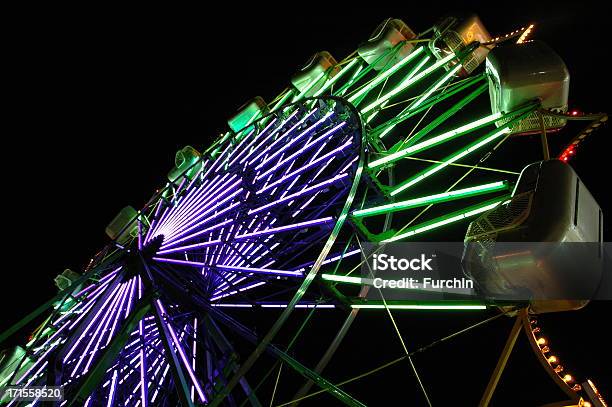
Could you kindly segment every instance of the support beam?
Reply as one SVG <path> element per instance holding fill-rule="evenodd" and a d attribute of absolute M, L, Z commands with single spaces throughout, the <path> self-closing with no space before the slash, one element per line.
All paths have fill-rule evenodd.
<path fill-rule="evenodd" d="M 191 400 L 190 391 L 190 387 L 177 356 L 172 347 L 173 340 L 167 325 L 164 320 L 163 313 L 160 306 L 155 301 L 155 318 L 162 341 L 168 362 L 170 365 L 173 375 L 173 379 L 180 402 L 183 407 L 193 407 L 194 405 Z M 177 349 L 181 344 L 175 343 Z"/>
<path fill-rule="evenodd" d="M 205 320 L 205 325 L 207 332 L 216 345 L 224 354 L 228 355 L 237 354 L 230 342 L 223 334 L 215 322 L 211 318 L 207 316 Z M 256 407 L 262 407 L 255 393 L 250 386 L 247 380 L 243 377 L 240 381 L 240 384 L 251 406 Z M 236 372 L 240 366 L 234 359 L 229 356 L 226 358 L 233 361 L 231 368 L 232 372 Z"/>
<path fill-rule="evenodd" d="M 498 362 L 492 374 L 479 404 L 479 407 L 487 407 L 489 404 L 501 376 L 505 368 L 507 362 L 515 344 L 522 327 L 521 317 L 517 316 L 514 323 L 498 361 Z M 520 313 L 526 313 L 527 309 L 522 309 Z"/>
<path fill-rule="evenodd" d="M 308 368 L 271 343 L 267 343 L 265 349 L 267 352 L 280 359 L 288 366 L 304 377 L 312 381 L 343 403 L 351 407 L 365 407 L 365 405 L 351 396 L 347 393 L 312 370 Z M 236 321 L 228 315 L 221 312 L 213 307 L 209 307 L 209 312 L 213 315 L 215 319 L 234 331 L 253 344 L 261 343 L 256 334 L 247 327 Z M 218 406 L 223 398 L 217 397 L 211 401 L 210 406 Z M 228 394 L 223 394 L 224 398 Z"/>

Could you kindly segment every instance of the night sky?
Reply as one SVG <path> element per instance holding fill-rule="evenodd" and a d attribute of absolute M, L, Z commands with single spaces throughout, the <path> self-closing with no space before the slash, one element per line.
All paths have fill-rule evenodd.
<path fill-rule="evenodd" d="M 257 94 L 270 101 L 288 85 L 290 76 L 316 51 L 326 49 L 339 60 L 350 53 L 387 17 L 401 18 L 417 32 L 428 28 L 444 13 L 458 7 L 431 2 L 376 3 L 330 7 L 327 3 L 297 2 L 248 8 L 233 1 L 203 9 L 76 9 L 30 10 L 14 15 L 16 26 L 5 38 L 8 53 L 3 57 L 6 118 L 3 134 L 4 208 L 4 256 L 1 329 L 9 326 L 56 292 L 52 278 L 66 268 L 77 270 L 106 242 L 104 227 L 125 204 L 140 207 L 164 181 L 177 149 L 188 144 L 202 148 L 224 129 L 226 119 L 242 104 Z M 533 21 L 537 24 L 534 37 L 545 41 L 563 57 L 571 73 L 570 107 L 586 112 L 609 111 L 609 70 L 603 59 L 609 50 L 609 17 L 598 6 L 585 3 L 488 2 L 467 6 L 462 2 L 461 8 L 475 10 L 493 35 L 506 33 Z M 609 324 L 610 303 L 599 303 L 573 314 L 555 315 L 549 319 L 551 335 L 565 352 L 574 355 L 572 361 L 596 380 L 610 397 L 612 389 L 610 338 L 602 329 Z M 603 209 L 606 220 L 604 235 L 607 241 L 612 231 L 612 196 L 609 191 L 611 133 L 608 126 L 585 142 L 573 164 Z M 474 366 L 467 360 L 453 360 L 454 352 L 470 349 L 474 357 L 492 357 L 502 348 L 502 334 L 497 339 L 477 338 L 478 344 L 463 342 L 451 349 L 442 364 L 456 375 L 473 375 L 485 380 L 495 363 Z M 535 364 L 514 365 L 511 358 L 508 396 L 516 395 L 516 389 L 529 393 L 547 384 L 538 371 L 527 378 Z M 431 318 L 421 315 L 409 323 L 421 329 L 429 324 L 449 324 L 448 332 L 463 325 L 439 314 Z M 399 385 L 410 381 L 409 391 L 417 391 L 407 369 L 390 374 Z M 423 368 L 430 381 L 437 382 L 440 365 Z M 377 321 L 361 328 L 365 334 L 376 329 Z M 361 345 L 348 343 L 356 351 Z M 461 393 L 461 385 L 450 388 Z M 383 343 L 376 337 L 370 344 Z"/>

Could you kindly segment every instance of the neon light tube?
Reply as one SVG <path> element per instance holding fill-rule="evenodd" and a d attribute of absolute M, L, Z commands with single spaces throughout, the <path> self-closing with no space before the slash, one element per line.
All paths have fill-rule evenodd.
<path fill-rule="evenodd" d="M 306 228 L 311 226 L 315 226 L 324 224 L 329 223 L 334 221 L 333 217 L 329 217 L 321 218 L 313 220 L 282 226 L 275 228 L 264 229 L 259 231 L 237 235 L 236 234 L 235 239 L 242 239 L 260 236 L 293 230 L 296 229 Z"/>
<path fill-rule="evenodd" d="M 264 149 L 255 157 L 249 161 L 249 165 L 253 163 L 260 159 L 261 156 L 274 147 L 284 139 L 289 134 L 303 123 L 314 114 L 319 110 L 316 108 L 311 111 L 305 116 L 298 120 L 293 126 L 283 133 L 280 136 Z M 257 150 L 269 138 L 276 132 L 272 132 L 270 136 L 269 136 L 258 145 Z M 283 124 L 289 120 L 292 116 L 300 111 L 296 110 Z M 280 125 L 279 129 L 283 128 Z"/>
<path fill-rule="evenodd" d="M 353 143 L 350 141 L 330 151 L 324 155 L 316 159 L 305 165 L 301 166 L 293 172 L 287 174 L 281 178 L 267 185 L 263 188 L 256 192 L 256 194 L 259 194 L 290 179 L 295 177 L 323 161 L 331 157 L 330 162 L 334 157 L 334 156 L 343 151 Z"/>
<path fill-rule="evenodd" d="M 437 89 L 449 80 L 462 68 L 462 64 L 458 64 L 452 69 L 431 87 L 427 90 L 425 94 L 421 96 L 418 100 L 413 103 L 408 110 L 416 109 L 419 105 L 429 98 Z"/>
<path fill-rule="evenodd" d="M 112 407 L 114 403 L 115 394 L 117 383 L 117 378 L 118 374 L 116 369 L 113 372 L 111 384 L 109 391 L 107 406 L 108 407 Z"/>
<path fill-rule="evenodd" d="M 288 156 L 284 159 L 280 161 L 275 165 L 256 177 L 256 180 L 259 180 L 271 173 L 275 170 L 286 164 L 290 161 L 294 160 L 306 151 L 321 142 L 329 143 L 329 138 L 337 131 L 346 125 L 345 120 L 324 133 L 319 137 L 304 146 L 303 148 Z"/>
<path fill-rule="evenodd" d="M 328 73 L 329 69 L 318 74 L 303 90 L 303 91 L 296 95 L 292 101 L 292 103 L 296 102 L 303 98 L 303 96 L 315 86 L 324 76 Z"/>
<path fill-rule="evenodd" d="M 101 306 L 89 323 L 79 337 L 73 344 L 63 359 L 64 364 L 67 361 L 72 353 L 77 347 L 81 341 L 88 333 L 90 329 L 91 329 L 98 318 L 103 311 L 108 311 L 107 307 L 110 301 L 115 298 L 115 296 L 121 287 L 121 285 L 117 285 L 108 297 Z"/>
<path fill-rule="evenodd" d="M 348 98 L 348 101 L 352 103 L 358 98 L 371 90 L 386 79 L 392 75 L 422 52 L 424 51 L 424 47 L 419 47 L 391 67 L 380 74 L 371 81 L 371 82 L 356 93 Z"/>
<path fill-rule="evenodd" d="M 429 148 L 454 138 L 465 134 L 471 131 L 490 124 L 503 117 L 501 113 L 495 113 L 459 127 L 441 134 L 409 147 L 388 155 L 382 158 L 373 161 L 368 164 L 368 169 L 376 168 L 388 163 L 396 161 L 406 156 Z"/>
<path fill-rule="evenodd" d="M 316 97 L 320 95 L 324 92 L 348 72 L 355 64 L 359 62 L 359 58 L 354 58 L 351 62 L 341 69 L 341 71 L 332 78 L 327 80 L 327 81 L 318 91 L 313 94 L 313 97 Z"/>
<path fill-rule="evenodd" d="M 356 309 L 386 309 L 384 308 L 393 309 L 416 310 L 483 310 L 487 308 L 486 305 L 436 305 L 414 304 L 396 305 L 398 304 L 390 304 L 386 306 L 382 304 L 355 304 L 350 307 Z"/>
<path fill-rule="evenodd" d="M 302 272 L 298 271 L 280 270 L 262 268 L 246 267 L 231 266 L 221 265 L 215 265 L 214 267 L 222 270 L 235 271 L 249 273 L 273 274 L 277 275 L 298 276 L 302 276 Z"/>
<path fill-rule="evenodd" d="M 322 279 L 328 281 L 340 282 L 345 283 L 352 284 L 356 284 L 360 285 L 365 284 L 369 281 L 366 279 L 359 277 L 355 277 L 339 275 L 329 274 L 322 274 Z"/>
<path fill-rule="evenodd" d="M 289 201 L 293 200 L 302 196 L 324 188 L 341 180 L 347 177 L 349 174 L 343 173 L 332 178 L 307 188 L 305 188 L 295 193 L 287 195 L 281 198 L 260 207 L 252 209 L 248 211 L 248 215 L 251 215 L 260 212 L 264 210 L 283 203 Z"/>
<path fill-rule="evenodd" d="M 458 160 L 466 156 L 472 152 L 489 143 L 510 132 L 510 127 L 504 127 L 486 135 L 466 148 L 459 151 L 447 157 L 440 163 L 432 166 L 423 172 L 405 181 L 393 189 L 390 193 L 391 196 L 394 196 L 414 185 L 426 178 L 438 172 Z"/>
<path fill-rule="evenodd" d="M 436 203 L 449 201 L 496 191 L 506 190 L 510 187 L 506 181 L 500 181 L 482 185 L 460 189 L 454 191 L 436 194 L 432 195 L 403 201 L 355 211 L 351 215 L 355 217 L 365 217 L 394 212 Z"/>
<path fill-rule="evenodd" d="M 202 230 L 181 238 L 176 239 L 164 240 L 164 244 L 159 248 L 162 250 L 172 247 L 183 242 L 210 232 L 234 222 L 234 219 L 228 219 L 219 223 Z M 206 219 L 204 223 L 208 222 L 221 214 L 226 212 L 232 209 L 240 203 L 236 203 L 229 206 L 225 209 L 221 211 Z"/>
<path fill-rule="evenodd" d="M 452 59 L 457 56 L 453 53 L 452 53 L 437 62 L 433 65 L 416 75 L 410 79 L 401 83 L 395 88 L 387 93 L 383 96 L 364 108 L 361 112 L 363 114 L 367 113 L 386 101 L 400 93 L 410 86 L 419 81 L 426 76 L 433 72 L 447 63 Z"/>
<path fill-rule="evenodd" d="M 168 219 L 157 234 L 165 234 L 167 238 L 169 233 L 161 233 L 170 230 L 175 230 L 182 226 L 186 223 L 193 220 L 194 213 L 200 210 L 199 214 L 206 209 L 217 200 L 224 196 L 235 189 L 241 183 L 241 179 L 235 174 L 228 179 L 224 181 L 225 176 L 216 184 L 209 189 L 199 192 L 196 199 L 188 205 L 176 205 L 179 209 L 176 215 Z"/>
<path fill-rule="evenodd" d="M 330 112 L 305 129 L 299 134 L 293 138 L 287 143 L 282 147 L 269 156 L 255 167 L 256 171 L 260 169 L 279 155 L 299 141 L 301 139 L 312 131 L 318 128 L 321 124 L 334 115 L 334 113 Z M 267 173 L 263 173 L 259 178 L 263 177 Z"/>
<path fill-rule="evenodd" d="M 507 199 L 507 196 L 502 199 L 496 200 L 492 203 L 487 203 L 483 205 L 477 205 L 469 207 L 462 211 L 455 212 L 451 214 L 442 216 L 409 229 L 405 232 L 388 239 L 382 240 L 382 242 L 392 242 L 396 241 L 419 234 L 423 232 L 437 228 L 441 226 L 456 222 L 487 211 L 494 208 Z"/>
<path fill-rule="evenodd" d="M 165 319 L 160 318 L 161 322 L 165 324 L 172 338 L 176 348 L 191 379 L 193 384 L 195 387 L 201 401 L 205 403 L 208 401 L 200 385 L 182 348 L 172 325 L 164 320 Z M 156 303 L 161 318 L 162 314 L 168 316 L 160 300 L 157 298 Z"/>

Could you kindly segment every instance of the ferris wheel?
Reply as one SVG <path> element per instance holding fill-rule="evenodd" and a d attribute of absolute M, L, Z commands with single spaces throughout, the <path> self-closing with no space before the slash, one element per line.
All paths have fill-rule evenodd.
<path fill-rule="evenodd" d="M 56 278 L 60 293 L 1 336 L 3 340 L 43 317 L 25 345 L 5 350 L 0 363 L 0 386 L 63 386 L 63 400 L 56 405 L 114 406 L 183 405 L 294 405 L 316 401 L 321 394 L 331 395 L 339 405 L 362 406 L 367 404 L 343 386 L 399 363 L 408 363 L 415 390 L 429 406 L 436 402 L 412 357 L 497 319 L 511 317 L 515 322 L 497 366 L 482 366 L 494 373 L 480 388 L 482 405 L 488 405 L 517 337 L 523 330 L 542 367 L 567 397 L 561 405 L 606 405 L 591 379 L 574 377 L 542 334 L 538 314 L 580 309 L 587 301 L 519 302 L 512 304 L 460 299 L 437 301 L 368 300 L 370 286 L 360 274 L 364 244 L 430 240 L 487 242 L 528 223 L 539 209 L 533 173 L 541 184 L 551 177 L 567 179 L 568 188 L 559 190 L 558 200 L 579 200 L 574 188 L 579 179 L 568 163 L 582 141 L 608 119 L 604 114 L 579 114 L 568 110 L 569 73 L 560 57 L 544 43 L 529 38 L 533 25 L 493 38 L 476 15 L 447 16 L 419 35 L 400 19 L 386 19 L 354 53 L 339 61 L 327 52 L 318 52 L 291 78 L 289 86 L 268 104 L 259 96 L 246 103 L 228 121 L 228 130 L 203 149 L 187 146 L 179 151 L 166 183 L 138 210 L 126 206 L 106 228 L 111 242 L 93 257 L 83 273 L 67 271 Z M 394 329 L 386 334 L 400 341 L 405 354 L 342 381 L 328 379 L 328 367 L 361 312 L 378 312 L 380 318 L 389 318 Z M 405 342 L 396 320 L 398 311 L 482 312 L 482 321 L 416 350 Z M 331 314 L 342 319 L 314 363 L 307 364 L 294 355 L 294 344 L 305 330 L 314 329 L 314 317 L 325 319 Z M 577 241 L 602 242 L 602 212 L 583 184 L 579 202 L 594 216 L 584 217 Z M 568 138 L 561 152 L 552 154 L 548 138 L 574 120 L 587 121 L 587 127 Z M 6 405 L 41 405 L 44 397 L 21 401 L 4 397 Z M 280 385 L 283 369 L 299 378 Z"/>

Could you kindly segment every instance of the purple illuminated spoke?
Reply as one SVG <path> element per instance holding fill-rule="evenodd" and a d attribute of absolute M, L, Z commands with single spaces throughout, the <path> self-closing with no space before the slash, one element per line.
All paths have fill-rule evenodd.
<path fill-rule="evenodd" d="M 272 234 L 315 226 L 333 222 L 333 217 L 327 217 L 325 218 L 318 219 L 292 224 L 274 228 L 268 228 L 250 233 L 238 234 L 235 236 L 235 240 L 239 240 L 263 235 Z M 177 247 L 165 250 L 158 251 L 158 254 L 167 254 L 202 248 L 209 246 L 221 244 L 223 242 L 219 239 L 209 241 L 185 246 Z M 165 259 L 165 261 L 170 261 L 170 259 Z M 206 264 L 198 263 L 202 266 Z M 190 263 L 188 262 L 184 264 Z"/>
<path fill-rule="evenodd" d="M 232 159 L 229 163 L 230 167 L 234 165 L 238 159 L 239 159 L 248 151 L 252 151 L 251 148 L 254 143 L 266 134 L 266 133 L 279 119 L 275 118 L 267 124 L 265 128 L 253 137 L 249 143 L 243 147 L 240 147 L 235 150 L 239 153 L 234 157 Z M 242 163 L 243 160 L 239 161 Z M 249 156 L 247 155 L 245 159 Z"/>
<path fill-rule="evenodd" d="M 239 257 L 235 252 L 222 263 L 227 266 L 243 266 L 246 262 L 245 258 L 251 258 L 260 250 L 266 247 L 262 244 L 256 244 L 256 242 L 243 242 L 237 247 L 237 251 L 243 255 Z M 257 263 L 257 259 L 250 261 L 252 265 Z M 265 242 L 269 239 L 267 239 L 263 242 Z"/>
<path fill-rule="evenodd" d="M 209 190 L 199 195 L 195 201 L 189 207 L 180 209 L 176 216 L 169 219 L 164 223 L 164 225 L 157 234 L 162 234 L 166 235 L 170 232 L 179 228 L 184 224 L 192 219 L 195 213 L 204 211 L 217 200 L 220 194 L 225 195 L 233 191 L 241 182 L 240 178 L 236 180 L 237 176 L 235 175 L 218 185 L 215 185 L 214 189 Z"/>
<path fill-rule="evenodd" d="M 123 310 L 124 310 L 129 296 L 129 292 L 131 287 L 131 281 L 125 282 L 125 289 L 117 311 L 115 314 L 107 339 L 106 344 L 108 344 L 113 337 L 116 327 L 121 315 Z"/>
<path fill-rule="evenodd" d="M 80 343 L 85 337 L 89 331 L 97 321 L 99 316 L 103 311 L 107 310 L 108 303 L 114 298 L 116 293 L 120 289 L 121 285 L 118 285 L 108 297 L 104 302 L 81 334 L 77 339 L 72 345 L 72 346 L 69 350 L 64 357 L 63 361 L 66 362 L 69 358 L 71 354 L 75 351 L 77 347 Z"/>
<path fill-rule="evenodd" d="M 94 287 L 99 286 L 108 282 L 111 278 L 115 276 L 117 272 L 122 268 L 120 267 L 119 267 L 106 275 L 97 282 L 86 287 L 74 295 L 75 299 L 79 297 L 87 291 Z"/>
<path fill-rule="evenodd" d="M 156 399 L 158 394 L 159 394 L 159 390 L 164 381 L 169 369 L 169 363 L 165 363 L 165 367 L 163 372 L 159 381 L 159 387 L 155 390 L 151 400 L 151 402 L 155 402 Z"/>
<path fill-rule="evenodd" d="M 230 224 L 235 221 L 232 219 L 228 219 L 219 223 L 189 235 L 179 238 L 167 240 L 164 240 L 164 244 L 159 248 L 162 250 L 172 247 L 180 243 L 205 235 L 212 236 L 212 232 L 221 227 L 226 226 Z M 232 204 L 225 209 L 206 219 L 206 223 L 221 215 L 225 212 L 230 210 L 239 204 Z"/>
<path fill-rule="evenodd" d="M 330 217 L 321 218 L 278 227 L 265 229 L 258 231 L 234 236 L 236 240 L 244 239 L 273 234 L 284 232 L 316 226 L 332 223 L 334 220 L 334 218 L 330 216 Z"/>
<path fill-rule="evenodd" d="M 296 110 L 284 120 L 267 136 L 261 140 L 259 144 L 255 147 L 243 158 L 239 162 L 239 164 L 243 164 L 247 160 L 248 160 L 253 153 L 260 151 L 261 148 L 265 146 L 265 144 L 283 128 L 285 124 L 292 120 L 299 111 Z"/>
<path fill-rule="evenodd" d="M 95 356 L 98 349 L 104 333 L 110 323 L 116 304 L 121 298 L 125 289 L 124 285 L 115 297 L 100 322 L 99 320 L 96 329 L 89 339 L 85 348 L 77 358 L 77 362 L 72 371 L 70 377 L 74 377 L 77 373 L 77 371 L 84 359 L 85 359 L 87 355 L 91 356 L 82 371 L 83 372 L 87 371 L 87 369 Z M 96 341 L 94 345 L 94 340 Z"/>
<path fill-rule="evenodd" d="M 179 225 L 175 226 L 166 233 L 162 233 L 170 239 L 183 233 L 187 233 L 193 230 L 193 225 L 204 218 L 208 215 L 222 206 L 240 195 L 244 192 L 242 188 L 235 190 L 232 188 L 229 189 L 221 193 L 216 197 L 220 200 L 211 200 L 202 207 L 198 208 L 199 212 L 193 214 Z M 234 187 L 241 183 L 240 179 L 233 184 Z M 224 200 L 220 198 L 225 197 Z"/>
<path fill-rule="evenodd" d="M 107 407 L 112 407 L 114 403 L 115 395 L 117 384 L 117 380 L 118 374 L 117 369 L 113 371 L 112 379 L 110 387 L 109 392 L 107 403 Z"/>
<path fill-rule="evenodd" d="M 207 403 L 207 399 L 194 373 L 177 336 L 172 326 L 169 321 L 161 320 L 166 325 L 181 359 L 192 381 L 192 383 L 195 387 L 201 402 Z M 155 303 L 157 310 L 160 316 L 164 316 L 169 317 L 162 304 L 158 298 Z"/>
<path fill-rule="evenodd" d="M 314 192 L 327 187 L 341 180 L 345 179 L 349 175 L 345 173 L 334 177 L 325 181 L 319 183 L 310 187 L 302 189 L 301 191 L 285 196 L 280 199 L 274 201 L 260 207 L 248 211 L 249 215 L 260 212 L 273 207 Z"/>
<path fill-rule="evenodd" d="M 170 263 L 174 264 L 192 266 L 192 267 L 201 268 L 208 265 L 207 264 L 200 262 L 186 260 L 174 259 L 157 257 L 153 257 L 153 260 L 160 262 L 166 263 Z"/>
<path fill-rule="evenodd" d="M 130 281 L 130 286 L 128 289 L 128 302 L 126 306 L 124 317 L 125 320 L 128 316 L 131 310 L 135 293 L 136 282 L 137 280 L 136 278 L 132 278 Z"/>
<path fill-rule="evenodd" d="M 220 210 L 214 210 L 215 208 L 207 212 L 214 212 L 213 214 L 199 221 L 195 224 L 190 226 L 186 229 L 165 238 L 163 247 L 172 246 L 174 243 L 188 240 L 192 237 L 199 236 L 215 230 L 220 226 L 223 226 L 229 223 L 232 223 L 233 219 L 227 219 L 216 225 L 213 225 L 188 235 L 187 234 L 196 230 L 200 227 L 206 225 L 233 210 L 239 206 L 242 202 L 238 201 L 230 204 Z M 228 197 L 225 201 L 231 201 L 234 197 Z M 223 204 L 219 202 L 219 207 L 223 206 Z"/>
<path fill-rule="evenodd" d="M 314 109 L 301 119 L 295 124 L 290 128 L 279 136 L 276 140 L 269 145 L 254 158 L 250 160 L 249 164 L 256 163 L 254 162 L 259 162 L 261 157 L 269 152 L 274 150 L 278 144 L 285 140 L 292 132 L 307 120 L 315 113 L 319 110 L 318 109 Z"/>
<path fill-rule="evenodd" d="M 295 145 L 297 143 L 301 141 L 303 137 L 309 134 L 316 129 L 330 117 L 333 115 L 333 112 L 327 114 L 308 127 L 288 142 L 282 147 L 277 150 L 258 165 L 254 169 L 260 170 L 266 167 L 267 164 L 271 162 L 279 155 Z"/>
<path fill-rule="evenodd" d="M 203 178 L 207 178 L 211 173 L 215 173 L 219 171 L 223 166 L 223 165 L 226 161 L 227 157 L 226 156 L 230 150 L 231 146 L 231 143 L 226 143 L 225 147 L 222 152 L 218 155 L 213 163 L 209 169 L 204 173 Z"/>
<path fill-rule="evenodd" d="M 346 125 L 346 122 L 342 122 L 335 126 L 319 137 L 292 154 L 288 156 L 284 159 L 280 161 L 275 165 L 267 170 L 263 173 L 258 176 L 258 178 L 262 178 L 272 172 L 285 165 L 289 162 L 296 159 L 299 156 L 305 153 L 322 142 L 329 143 L 330 136 L 340 129 Z"/>
<path fill-rule="evenodd" d="M 163 255 L 167 254 L 187 251 L 195 249 L 199 249 L 210 246 L 218 245 L 222 243 L 221 239 L 217 239 L 199 243 L 189 245 L 177 247 L 164 250 L 161 250 L 156 253 L 159 255 Z"/>
<path fill-rule="evenodd" d="M 263 274 L 284 275 L 289 276 L 302 276 L 301 272 L 297 271 L 279 270 L 262 268 L 248 267 L 244 267 L 221 265 L 215 265 L 216 268 L 223 270 L 235 271 L 240 272 L 246 273 Z"/>
<path fill-rule="evenodd" d="M 179 204 L 175 205 L 176 212 L 171 215 L 166 223 L 169 224 L 178 223 L 198 208 L 202 203 L 206 203 L 220 191 L 226 189 L 228 184 L 236 180 L 238 175 L 233 175 L 228 178 L 229 174 L 227 172 L 224 176 L 217 180 L 212 182 L 205 187 L 196 189 L 196 193 L 187 200 Z"/>
<path fill-rule="evenodd" d="M 246 147 L 243 145 L 246 141 L 250 139 L 251 143 L 257 139 L 258 133 L 255 131 L 257 130 L 255 126 L 252 126 L 252 129 L 244 136 L 241 139 L 237 145 L 233 146 L 231 150 L 230 150 L 226 159 L 228 166 L 231 166 L 231 159 L 233 162 L 236 158 L 236 154 L 243 152 Z M 235 137 L 242 133 L 241 130 Z M 256 137 L 250 137 L 254 135 Z"/>
<path fill-rule="evenodd" d="M 350 140 L 339 147 L 338 147 L 330 151 L 324 155 L 309 163 L 299 168 L 268 185 L 256 192 L 258 194 L 265 192 L 271 188 L 283 183 L 304 173 L 316 167 L 323 162 L 327 161 L 327 163 L 331 162 L 335 156 L 344 151 L 348 147 L 352 144 Z"/>
<path fill-rule="evenodd" d="M 168 207 L 160 219 L 157 227 L 156 234 L 159 229 L 171 223 L 175 222 L 177 218 L 181 216 L 184 212 L 189 210 L 200 197 L 207 194 L 211 189 L 216 187 L 226 179 L 230 175 L 227 173 L 222 177 L 218 174 L 210 180 L 206 180 L 198 187 L 193 189 L 183 198 L 173 206 Z"/>
<path fill-rule="evenodd" d="M 220 303 L 210 304 L 214 307 L 239 308 L 252 308 L 255 306 L 259 306 L 263 308 L 286 308 L 288 305 L 288 303 L 271 303 L 255 302 L 255 305 L 248 303 Z M 306 308 L 310 309 L 314 308 L 321 309 L 334 309 L 335 305 L 331 304 L 327 304 L 307 303 L 302 302 L 296 304 L 294 308 Z"/>
<path fill-rule="evenodd" d="M 96 343 L 93 346 L 90 357 L 82 371 L 83 373 L 87 372 L 96 354 L 100 347 L 100 344 L 113 319 L 115 319 L 120 313 L 121 310 L 118 305 L 124 301 L 128 284 L 124 283 L 119 293 L 114 299 L 105 316 L 100 323 L 98 328 L 92 336 L 84 352 L 86 354 L 93 344 L 93 339 L 97 337 Z M 73 370 L 71 376 L 72 377 L 76 374 L 79 366 L 83 359 L 80 358 Z"/>
<path fill-rule="evenodd" d="M 146 340 L 145 334 L 144 319 L 139 320 L 139 332 L 141 341 L 140 358 L 140 384 L 141 406 L 146 407 L 147 403 L 147 383 L 145 379 L 146 369 L 146 359 L 144 351 Z M 143 286 L 141 277 L 138 275 L 138 299 L 142 298 L 142 290 Z"/>
<path fill-rule="evenodd" d="M 223 298 L 243 292 L 244 292 L 263 285 L 267 283 L 262 281 L 243 286 L 241 287 L 224 294 L 215 296 L 211 298 L 210 297 L 210 301 L 215 301 L 221 298 Z"/>
<path fill-rule="evenodd" d="M 194 318 L 193 327 L 193 332 L 192 353 L 192 368 L 195 372 L 196 366 L 196 361 L 197 353 L 196 355 L 197 343 L 197 332 L 198 322 L 197 318 Z M 195 395 L 194 393 L 195 389 L 193 385 L 191 388 L 191 401 L 194 402 L 195 400 Z"/>
<path fill-rule="evenodd" d="M 145 243 L 148 242 L 156 224 L 156 220 L 159 219 L 159 214 L 163 205 L 163 199 L 158 199 L 155 209 L 153 213 L 152 220 L 150 224 L 147 232 L 144 239 Z"/>

